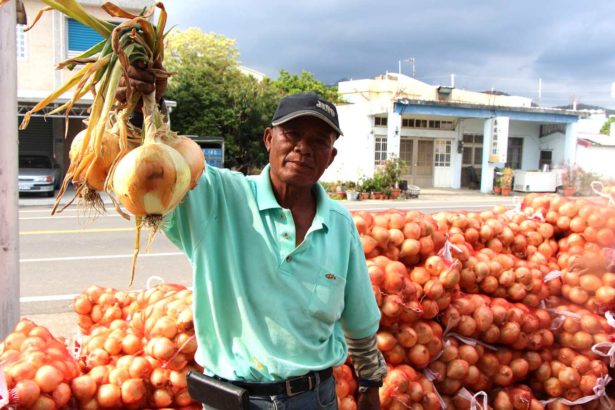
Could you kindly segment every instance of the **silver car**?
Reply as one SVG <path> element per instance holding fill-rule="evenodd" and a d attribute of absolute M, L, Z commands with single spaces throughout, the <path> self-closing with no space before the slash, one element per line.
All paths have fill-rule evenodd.
<path fill-rule="evenodd" d="M 54 195 L 54 190 L 60 185 L 60 170 L 58 166 L 48 155 L 36 154 L 23 154 L 19 156 L 19 166 L 18 185 L 19 193 L 40 193 L 50 197 Z"/>

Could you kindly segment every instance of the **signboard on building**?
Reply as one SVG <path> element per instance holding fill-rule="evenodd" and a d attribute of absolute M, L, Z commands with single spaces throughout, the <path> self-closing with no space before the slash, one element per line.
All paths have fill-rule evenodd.
<path fill-rule="evenodd" d="M 509 122 L 509 117 L 495 117 L 490 119 L 491 141 L 489 156 L 489 163 L 506 163 L 507 161 L 508 140 Z"/>

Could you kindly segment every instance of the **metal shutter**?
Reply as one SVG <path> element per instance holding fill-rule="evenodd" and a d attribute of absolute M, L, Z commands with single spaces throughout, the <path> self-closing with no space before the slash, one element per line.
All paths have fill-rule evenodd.
<path fill-rule="evenodd" d="M 18 135 L 19 139 L 19 153 L 48 153 L 52 158 L 53 150 L 53 125 L 52 120 L 45 121 L 43 117 L 32 117 L 27 128 L 24 130 L 20 130 Z"/>
<path fill-rule="evenodd" d="M 102 36 L 94 30 L 73 19 L 69 18 L 68 21 L 68 51 L 85 51 L 103 40 Z"/>

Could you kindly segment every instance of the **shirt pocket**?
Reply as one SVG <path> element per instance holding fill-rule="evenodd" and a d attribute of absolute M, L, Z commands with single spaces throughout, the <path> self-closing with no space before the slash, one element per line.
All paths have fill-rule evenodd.
<path fill-rule="evenodd" d="M 344 307 L 344 297 L 346 280 L 330 271 L 322 268 L 319 272 L 312 297 L 308 309 L 309 313 L 314 317 L 330 325 L 340 318 Z"/>

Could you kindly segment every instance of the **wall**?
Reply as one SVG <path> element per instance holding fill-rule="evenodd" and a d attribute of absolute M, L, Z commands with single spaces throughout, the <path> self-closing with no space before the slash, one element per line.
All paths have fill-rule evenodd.
<path fill-rule="evenodd" d="M 337 106 L 341 129 L 344 134 L 336 142 L 337 155 L 333 162 L 320 179 L 329 182 L 338 181 L 357 181 L 360 177 L 373 175 L 374 169 L 374 135 L 370 133 L 372 126 L 370 114 L 370 103 L 362 103 Z M 386 128 L 383 128 L 382 134 L 386 135 Z"/>
<path fill-rule="evenodd" d="M 539 134 L 540 130 L 540 123 L 535 123 L 516 121 L 511 121 L 509 128 L 509 137 L 523 138 L 522 159 L 521 169 L 526 170 L 536 170 L 539 168 L 540 150 Z"/>
<path fill-rule="evenodd" d="M 18 60 L 18 95 L 20 99 L 27 98 L 33 98 L 40 99 L 45 96 L 71 78 L 74 72 L 63 70 L 59 71 L 55 70 L 56 65 L 67 58 L 66 15 L 54 10 L 50 12 L 46 12 L 31 30 L 26 33 L 26 59 Z M 99 18 L 111 21 L 121 21 L 122 19 L 112 18 L 99 7 L 106 1 L 98 0 L 79 1 L 89 13 Z M 140 11 L 144 6 L 153 4 L 152 0 L 121 0 L 114 3 L 133 12 Z M 36 15 L 45 5 L 37 0 L 25 0 L 24 4 L 30 25 Z"/>
<path fill-rule="evenodd" d="M 564 142 L 565 138 L 564 134 L 560 133 L 554 133 L 539 139 L 539 150 L 548 150 L 552 151 L 552 166 L 557 167 L 564 163 Z"/>
<path fill-rule="evenodd" d="M 585 147 L 578 145 L 576 153 L 576 162 L 583 170 L 592 172 L 607 178 L 615 178 L 615 167 L 613 167 L 613 160 L 615 157 L 615 147 L 599 147 L 593 146 L 589 147 Z"/>

